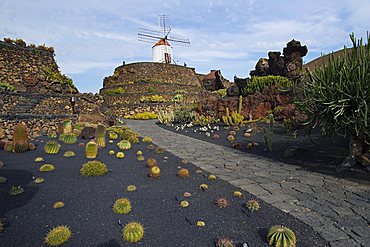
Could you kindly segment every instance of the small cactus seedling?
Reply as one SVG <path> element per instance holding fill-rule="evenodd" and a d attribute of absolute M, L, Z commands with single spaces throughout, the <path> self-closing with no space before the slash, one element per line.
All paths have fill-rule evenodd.
<path fill-rule="evenodd" d="M 86 158 L 91 159 L 95 159 L 97 157 L 98 151 L 98 146 L 96 142 L 91 141 L 87 143 L 85 147 L 85 152 Z"/>
<path fill-rule="evenodd" d="M 61 146 L 57 141 L 48 141 L 44 147 L 44 149 L 45 153 L 50 154 L 56 154 L 58 153 Z"/>
<path fill-rule="evenodd" d="M 149 136 L 145 136 L 142 138 L 142 142 L 147 143 L 151 143 L 152 142 L 152 138 L 148 137 Z"/>
<path fill-rule="evenodd" d="M 152 150 L 156 149 L 154 148 L 156 147 L 152 144 L 149 144 L 147 147 L 147 149 Z"/>
<path fill-rule="evenodd" d="M 160 175 L 160 168 L 157 166 L 152 166 L 154 167 L 150 168 L 149 177 L 156 178 L 158 178 Z"/>
<path fill-rule="evenodd" d="M 130 212 L 132 208 L 131 209 L 131 204 L 129 200 L 130 199 L 124 198 L 120 198 L 116 200 L 113 206 L 113 211 L 118 214 L 126 214 Z"/>
<path fill-rule="evenodd" d="M 34 181 L 34 183 L 39 184 L 44 182 L 45 180 L 42 178 L 35 178 Z"/>
<path fill-rule="evenodd" d="M 18 124 L 14 127 L 13 132 L 13 138 L 14 152 L 19 153 L 21 153 L 27 151 L 29 148 L 29 140 L 27 128 L 25 125 L 21 124 Z"/>
<path fill-rule="evenodd" d="M 216 247 L 233 247 L 235 246 L 232 240 L 231 240 L 227 238 L 219 238 L 216 242 Z"/>
<path fill-rule="evenodd" d="M 189 206 L 189 202 L 187 201 L 181 201 L 180 204 L 181 207 L 185 208 Z"/>
<path fill-rule="evenodd" d="M 102 176 L 107 173 L 109 172 L 109 171 L 105 164 L 101 162 L 94 160 L 95 161 L 90 161 L 84 164 L 80 170 L 80 174 L 83 176 Z"/>
<path fill-rule="evenodd" d="M 205 222 L 203 221 L 197 221 L 196 226 L 199 227 L 204 227 L 205 226 Z"/>
<path fill-rule="evenodd" d="M 120 159 L 124 158 L 125 156 L 123 152 L 117 152 L 116 157 Z"/>
<path fill-rule="evenodd" d="M 104 148 L 106 147 L 106 130 L 104 126 L 102 125 L 98 125 L 96 131 L 96 143 L 97 143 L 99 147 Z"/>
<path fill-rule="evenodd" d="M 284 226 L 280 225 L 275 225 L 277 226 L 272 226 L 269 230 L 267 235 L 267 239 L 270 245 L 277 247 L 295 247 L 296 245 L 296 237 L 293 231 L 290 229 Z"/>
<path fill-rule="evenodd" d="M 140 161 L 144 161 L 145 159 L 146 158 L 142 155 L 138 155 L 140 156 L 137 156 L 137 160 Z"/>
<path fill-rule="evenodd" d="M 218 198 L 215 202 L 216 205 L 220 208 L 227 208 L 228 206 L 228 202 L 226 198 Z"/>
<path fill-rule="evenodd" d="M 16 186 L 12 186 L 10 190 L 9 191 L 9 195 L 14 196 L 21 194 L 25 191 L 24 190 L 20 185 Z"/>
<path fill-rule="evenodd" d="M 131 149 L 131 143 L 129 141 L 125 140 L 121 140 L 121 141 L 117 143 L 118 148 L 121 150 L 127 150 Z"/>
<path fill-rule="evenodd" d="M 257 211 L 260 207 L 258 201 L 254 199 L 251 199 L 253 200 L 249 200 L 246 204 L 246 206 L 250 211 L 254 212 L 252 211 Z"/>
<path fill-rule="evenodd" d="M 62 225 L 54 228 L 49 231 L 45 238 L 45 243 L 49 245 L 50 246 L 55 246 L 60 245 L 68 241 L 72 235 L 72 233 L 68 226 Z"/>
<path fill-rule="evenodd" d="M 216 180 L 217 179 L 216 175 L 209 175 L 208 178 L 210 180 Z"/>
<path fill-rule="evenodd" d="M 57 202 L 56 202 L 53 204 L 53 208 L 56 209 L 64 207 L 64 205 L 65 205 L 63 201 L 59 201 Z"/>
<path fill-rule="evenodd" d="M 179 170 L 177 174 L 178 176 L 182 178 L 185 178 L 189 177 L 190 173 L 189 175 L 189 170 L 184 168 L 183 168 Z"/>
<path fill-rule="evenodd" d="M 113 131 L 110 131 L 109 134 L 109 138 L 113 140 L 114 140 L 118 139 L 118 134 Z"/>
<path fill-rule="evenodd" d="M 73 151 L 66 151 L 63 156 L 67 158 L 74 157 L 75 156 L 75 152 Z"/>
<path fill-rule="evenodd" d="M 36 157 L 34 161 L 37 162 L 43 162 L 44 160 L 44 158 L 42 157 Z"/>
<path fill-rule="evenodd" d="M 141 240 L 144 236 L 144 229 L 142 225 L 138 222 L 130 222 L 123 228 L 122 232 L 122 236 L 124 240 L 131 243 L 135 243 L 141 241 Z"/>
<path fill-rule="evenodd" d="M 126 189 L 128 190 L 126 191 L 132 192 L 136 191 L 137 187 L 134 185 L 128 185 Z"/>
<path fill-rule="evenodd" d="M 109 155 L 114 155 L 115 153 L 115 151 L 113 150 L 109 150 L 108 154 L 109 152 Z"/>
<path fill-rule="evenodd" d="M 143 153 L 140 149 L 139 151 L 136 152 L 138 153 L 135 153 L 139 156 L 144 154 Z"/>
<path fill-rule="evenodd" d="M 210 187 L 206 184 L 202 184 L 198 187 L 204 191 L 208 189 Z"/>
<path fill-rule="evenodd" d="M 39 168 L 40 173 L 41 172 L 50 172 L 54 170 L 55 170 L 55 166 L 51 164 L 45 164 L 43 165 Z"/>
<path fill-rule="evenodd" d="M 148 158 L 147 161 L 147 166 L 150 168 L 157 165 L 157 162 L 155 158 Z"/>
<path fill-rule="evenodd" d="M 237 197 L 241 198 L 242 196 L 242 192 L 238 191 L 234 191 L 233 194 L 234 197 Z"/>
<path fill-rule="evenodd" d="M 236 138 L 232 135 L 228 135 L 227 138 L 228 141 L 234 141 L 235 139 Z"/>

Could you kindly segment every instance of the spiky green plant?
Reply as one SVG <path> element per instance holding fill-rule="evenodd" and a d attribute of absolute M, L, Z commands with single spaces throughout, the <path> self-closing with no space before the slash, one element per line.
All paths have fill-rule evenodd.
<path fill-rule="evenodd" d="M 131 243 L 135 243 L 141 241 L 141 240 L 144 236 L 144 227 L 138 222 L 130 222 L 123 228 L 122 232 L 122 236 L 124 240 Z"/>
<path fill-rule="evenodd" d="M 215 201 L 215 203 L 219 208 L 227 208 L 229 204 L 228 203 L 227 199 L 223 197 L 219 198 Z"/>
<path fill-rule="evenodd" d="M 97 157 L 98 151 L 98 146 L 96 142 L 92 141 L 91 141 L 87 143 L 85 147 L 85 152 L 86 158 L 93 159 Z"/>
<path fill-rule="evenodd" d="M 63 156 L 69 158 L 70 157 L 74 157 L 75 156 L 75 152 L 73 151 L 66 151 Z"/>
<path fill-rule="evenodd" d="M 190 176 L 189 170 L 185 168 L 181 168 L 183 169 L 178 170 L 177 176 L 181 177 L 182 178 L 186 178 Z"/>
<path fill-rule="evenodd" d="M 99 147 L 104 148 L 106 147 L 106 128 L 102 125 L 98 125 L 96 131 L 96 143 L 97 143 Z"/>
<path fill-rule="evenodd" d="M 67 120 L 66 119 L 63 123 L 63 133 L 71 133 L 73 129 L 72 130 L 72 125 L 71 121 Z"/>
<path fill-rule="evenodd" d="M 117 143 L 118 148 L 121 150 L 129 150 L 131 147 L 131 143 L 127 140 L 121 140 L 121 141 Z"/>
<path fill-rule="evenodd" d="M 147 143 L 151 143 L 152 142 L 152 138 L 148 137 L 149 136 L 145 136 L 142 138 L 142 142 Z"/>
<path fill-rule="evenodd" d="M 118 214 L 126 214 L 130 212 L 132 210 L 130 200 L 126 198 L 120 198 L 116 200 L 113 206 L 113 211 Z"/>
<path fill-rule="evenodd" d="M 233 242 L 233 241 L 228 238 L 224 238 L 226 237 L 223 238 L 219 238 L 216 242 L 216 247 L 233 247 L 235 246 Z"/>
<path fill-rule="evenodd" d="M 16 186 L 12 186 L 10 190 L 9 191 L 9 195 L 14 196 L 21 194 L 25 191 L 24 190 L 20 185 Z"/>
<path fill-rule="evenodd" d="M 253 199 L 249 200 L 246 204 L 246 206 L 250 211 L 254 212 L 252 211 L 257 211 L 260 207 L 260 206 L 257 200 Z"/>
<path fill-rule="evenodd" d="M 45 144 L 44 149 L 45 153 L 50 154 L 56 154 L 58 153 L 61 146 L 57 141 L 49 141 Z"/>
<path fill-rule="evenodd" d="M 267 235 L 267 239 L 269 243 L 269 245 L 272 245 L 276 247 L 295 247 L 296 245 L 296 237 L 293 231 L 290 229 L 284 226 L 280 225 L 275 225 L 270 228 Z"/>
<path fill-rule="evenodd" d="M 134 185 L 128 185 L 126 189 L 128 190 L 126 191 L 132 192 L 136 191 L 137 187 Z"/>
<path fill-rule="evenodd" d="M 113 131 L 110 131 L 109 134 L 109 138 L 113 140 L 114 140 L 118 139 L 118 134 Z"/>
<path fill-rule="evenodd" d="M 357 40 L 353 33 L 349 36 L 353 44 L 353 48 L 348 50 L 345 46 L 341 56 L 337 56 L 331 55 L 329 61 L 321 67 L 317 68 L 313 71 L 309 71 L 302 84 L 296 89 L 297 93 L 296 104 L 299 110 L 307 115 L 307 119 L 303 123 L 307 128 L 309 132 L 314 128 L 319 127 L 323 136 L 332 136 L 337 135 L 346 136 L 351 138 L 349 157 L 348 161 L 349 165 L 356 164 L 355 159 L 359 156 L 367 149 L 366 146 L 370 145 L 370 82 L 370 34 L 367 35 L 367 45 L 363 44 L 363 39 Z"/>
<path fill-rule="evenodd" d="M 39 168 L 40 173 L 41 172 L 50 172 L 54 170 L 55 170 L 55 166 L 51 164 L 45 164 L 43 165 Z"/>
<path fill-rule="evenodd" d="M 63 201 L 58 201 L 53 204 L 53 208 L 56 209 L 64 207 L 64 205 L 65 205 Z"/>
<path fill-rule="evenodd" d="M 73 144 L 77 142 L 77 135 L 73 133 L 67 133 L 63 135 L 63 142 L 66 144 Z"/>
<path fill-rule="evenodd" d="M 105 164 L 101 162 L 94 160 L 95 161 L 90 161 L 84 164 L 80 170 L 80 174 L 83 176 L 102 176 L 107 173 L 109 172 L 109 171 Z"/>
<path fill-rule="evenodd" d="M 266 145 L 269 151 L 272 151 L 273 134 L 274 122 L 274 118 L 273 114 L 269 114 L 268 119 L 269 117 L 269 127 L 268 129 L 264 127 L 263 130 L 263 134 L 265 142 Z"/>
<path fill-rule="evenodd" d="M 69 227 L 64 225 L 59 226 L 55 227 L 49 231 L 45 238 L 45 243 L 50 246 L 56 246 L 61 245 L 69 240 L 72 235 L 72 233 Z"/>
<path fill-rule="evenodd" d="M 39 184 L 44 182 L 46 180 L 42 178 L 35 178 L 34 181 L 34 183 Z"/>
<path fill-rule="evenodd" d="M 14 127 L 13 132 L 13 139 L 14 151 L 17 153 L 21 153 L 27 151 L 29 148 L 29 140 L 27 128 L 25 125 L 21 124 L 18 124 Z"/>
<path fill-rule="evenodd" d="M 4 150 L 7 152 L 13 152 L 14 150 L 14 145 L 12 141 L 7 141 L 4 146 Z"/>

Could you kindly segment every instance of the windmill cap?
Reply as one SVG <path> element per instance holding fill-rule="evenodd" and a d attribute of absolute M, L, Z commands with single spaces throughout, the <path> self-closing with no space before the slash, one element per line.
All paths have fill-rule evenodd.
<path fill-rule="evenodd" d="M 157 46 L 163 45 L 167 46 L 171 46 L 170 45 L 167 40 L 166 40 L 163 38 L 161 38 L 158 42 L 153 45 L 153 48 Z"/>

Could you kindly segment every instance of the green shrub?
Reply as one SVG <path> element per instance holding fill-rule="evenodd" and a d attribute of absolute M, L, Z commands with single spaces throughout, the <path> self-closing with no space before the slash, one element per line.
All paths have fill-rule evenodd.
<path fill-rule="evenodd" d="M 153 119 L 157 119 L 157 115 L 155 113 L 147 112 L 142 112 L 144 113 L 139 113 L 132 115 L 125 115 L 124 118 L 127 119 L 145 120 Z"/>
<path fill-rule="evenodd" d="M 367 36 L 368 45 L 363 45 L 362 39 L 357 40 L 352 32 L 350 37 L 354 47 L 350 50 L 344 47 L 343 57 L 336 57 L 332 54 L 327 64 L 308 73 L 301 86 L 297 88 L 298 93 L 296 101 L 299 110 L 306 114 L 307 118 L 304 124 L 310 130 L 316 127 L 321 127 L 321 131 L 324 136 L 340 135 L 352 137 L 351 139 L 365 141 L 368 145 L 370 142 L 370 112 L 370 48 L 369 44 L 370 40 L 370 35 Z"/>
<path fill-rule="evenodd" d="M 166 100 L 162 97 L 164 96 L 158 95 L 150 95 L 148 96 L 141 96 L 140 98 L 140 102 L 143 103 L 159 103 L 166 102 Z"/>
<path fill-rule="evenodd" d="M 270 86 L 275 85 L 281 88 L 288 88 L 292 87 L 292 82 L 288 79 L 285 77 L 268 75 L 270 76 L 254 76 L 250 79 L 245 87 L 241 89 L 241 92 L 242 96 L 246 96 L 252 94 L 256 92 L 262 92 L 263 89 L 267 87 L 272 87 Z"/>
<path fill-rule="evenodd" d="M 124 94 L 125 93 L 125 89 L 121 87 L 117 87 L 119 88 L 111 89 L 107 90 L 105 94 L 111 96 Z"/>
<path fill-rule="evenodd" d="M 80 174 L 83 176 L 102 176 L 107 173 L 108 173 L 109 170 L 108 169 L 104 163 L 97 161 L 90 161 L 86 163 L 85 163 L 80 170 Z"/>
<path fill-rule="evenodd" d="M 213 91 L 217 93 L 223 98 L 227 96 L 227 89 L 220 89 L 216 91 Z"/>
<path fill-rule="evenodd" d="M 0 82 L 0 90 L 2 90 L 14 92 L 15 90 L 14 86 L 7 82 Z"/>
<path fill-rule="evenodd" d="M 52 67 L 46 67 L 44 71 L 44 76 L 46 77 L 46 81 L 57 81 L 61 83 L 63 85 L 67 85 L 71 87 L 74 87 L 73 80 L 64 74 L 61 73 L 56 66 Z"/>

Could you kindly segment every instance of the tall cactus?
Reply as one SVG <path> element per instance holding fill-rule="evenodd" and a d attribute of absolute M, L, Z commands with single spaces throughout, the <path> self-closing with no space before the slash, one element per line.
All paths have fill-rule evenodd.
<path fill-rule="evenodd" d="M 13 139 L 14 151 L 17 153 L 19 153 L 27 151 L 29 148 L 29 140 L 27 128 L 25 125 L 21 124 L 18 124 L 14 127 L 13 132 Z"/>
<path fill-rule="evenodd" d="M 71 133 L 72 131 L 72 125 L 71 121 L 67 120 L 66 119 L 63 123 L 64 130 L 63 133 Z"/>
<path fill-rule="evenodd" d="M 264 127 L 263 130 L 263 132 L 265 143 L 269 151 L 272 151 L 273 132 L 274 118 L 274 117 L 272 113 L 268 115 L 269 119 L 269 127 L 268 129 Z"/>
<path fill-rule="evenodd" d="M 99 147 L 104 148 L 106 147 L 106 130 L 104 126 L 102 125 L 98 125 L 96 131 L 96 143 L 97 143 Z"/>
<path fill-rule="evenodd" d="M 232 125 L 234 126 L 242 124 L 244 120 L 244 117 L 240 114 L 242 109 L 242 96 L 239 97 L 238 107 L 238 111 L 233 111 L 230 116 L 229 108 L 227 106 L 226 109 L 226 115 L 222 116 L 222 119 L 225 125 L 229 126 Z"/>
<path fill-rule="evenodd" d="M 98 151 L 98 146 L 96 142 L 92 141 L 91 141 L 87 143 L 85 147 L 85 152 L 86 158 L 92 158 L 90 159 L 96 158 Z"/>

